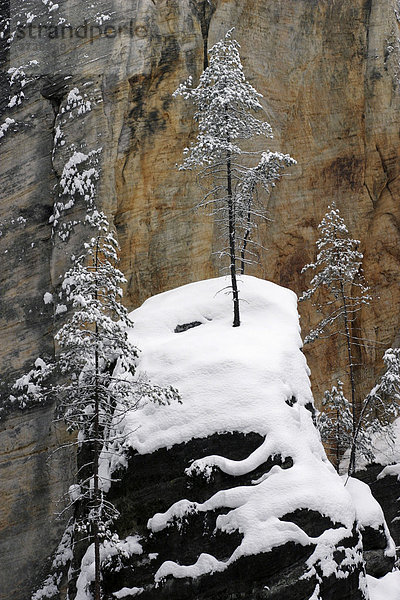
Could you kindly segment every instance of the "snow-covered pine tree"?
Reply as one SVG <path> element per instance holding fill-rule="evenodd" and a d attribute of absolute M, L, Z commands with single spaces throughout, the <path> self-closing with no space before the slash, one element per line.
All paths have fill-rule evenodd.
<path fill-rule="evenodd" d="M 371 460 L 371 441 L 369 428 L 360 427 L 355 438 L 353 432 L 353 416 L 351 404 L 345 396 L 343 390 L 343 383 L 338 379 L 337 385 L 326 391 L 322 403 L 323 408 L 317 419 L 317 426 L 320 432 L 322 440 L 325 446 L 330 452 L 331 457 L 334 457 L 334 463 L 335 469 L 339 472 L 340 464 L 344 454 L 348 450 L 354 447 L 358 450 L 359 454 L 368 460 Z"/>
<path fill-rule="evenodd" d="M 117 515 L 116 508 L 106 500 L 101 489 L 99 474 L 100 453 L 108 437 L 107 432 L 117 414 L 126 410 L 128 402 L 132 402 L 126 379 L 127 372 L 133 369 L 137 356 L 137 349 L 129 343 L 125 328 L 130 324 L 125 309 L 119 302 L 124 276 L 115 266 L 117 260 L 115 239 L 108 230 L 106 221 L 99 216 L 99 233 L 86 245 L 86 253 L 75 260 L 73 267 L 65 274 L 62 287 L 66 301 L 72 305 L 73 311 L 70 317 L 55 336 L 60 346 L 59 365 L 64 382 L 56 386 L 59 413 L 71 431 L 78 431 L 80 446 L 80 461 L 77 481 L 73 488 L 71 501 L 76 504 L 75 514 L 80 516 L 75 525 L 80 534 L 86 534 L 93 540 L 95 557 L 95 580 L 94 599 L 101 600 L 101 588 L 100 544 Z M 122 376 L 115 377 L 114 372 L 118 359 L 123 359 Z"/>
<path fill-rule="evenodd" d="M 69 561 L 75 561 L 74 548 L 85 539 L 94 545 L 94 600 L 101 600 L 101 544 L 107 542 L 108 546 L 119 539 L 112 532 L 112 524 L 119 515 L 113 504 L 108 501 L 104 489 L 104 477 L 99 474 L 100 458 L 122 452 L 123 439 L 118 434 L 118 426 L 128 411 L 134 410 L 139 402 L 149 401 L 164 404 L 180 398 L 174 387 L 162 388 L 134 376 L 138 350 L 128 339 L 127 328 L 133 325 L 121 302 L 125 278 L 118 268 L 118 244 L 103 213 L 94 210 L 89 222 L 96 231 L 82 255 L 73 259 L 73 265 L 63 277 L 60 295 L 62 303 L 57 312 L 64 315 L 67 305 L 71 306 L 66 319 L 55 337 L 59 347 L 56 362 L 45 368 L 57 383 L 36 378 L 33 384 L 21 381 L 20 389 L 33 403 L 43 401 L 49 397 L 56 398 L 58 420 L 64 421 L 71 432 L 77 432 L 78 468 L 76 481 L 69 489 L 70 503 L 68 507 L 73 509 L 73 517 L 67 529 L 72 546 Z M 60 575 L 48 577 L 52 590 Z M 41 596 L 39 591 L 34 598 Z M 55 560 L 57 569 L 59 561 Z"/>
<path fill-rule="evenodd" d="M 400 348 L 389 348 L 385 353 L 383 358 L 386 369 L 379 381 L 369 393 L 363 403 L 354 435 L 351 450 L 350 464 L 354 464 L 356 451 L 358 444 L 358 440 L 363 431 L 367 429 L 370 440 L 370 453 L 367 459 L 374 460 L 374 449 L 372 441 L 373 439 L 385 437 L 389 446 L 395 442 L 395 436 L 392 425 L 393 421 L 400 416 Z"/>
<path fill-rule="evenodd" d="M 72 305 L 72 313 L 56 335 L 56 340 L 60 347 L 58 363 L 63 381 L 53 388 L 58 400 L 58 412 L 71 431 L 77 431 L 82 456 L 80 462 L 78 479 L 73 489 L 73 503 L 79 503 L 79 522 L 74 525 L 93 540 L 95 563 L 94 600 L 101 600 L 101 589 L 100 545 L 106 538 L 111 540 L 111 524 L 119 514 L 105 496 L 99 471 L 100 454 L 116 452 L 117 438 L 112 433 L 128 410 L 133 410 L 139 401 L 145 399 L 159 403 L 165 403 L 178 398 L 177 392 L 172 388 L 165 389 L 134 378 L 138 350 L 128 339 L 127 328 L 132 325 L 126 310 L 121 303 L 123 285 L 126 281 L 122 273 L 116 266 L 118 245 L 104 214 L 94 212 L 92 219 L 97 219 L 97 234 L 85 245 L 86 253 L 75 259 L 72 268 L 65 274 L 62 285 L 62 292 L 68 304 Z"/>
<path fill-rule="evenodd" d="M 376 386 L 372 389 L 367 398 L 370 409 L 374 411 L 379 416 L 383 423 L 392 423 L 394 419 L 399 416 L 400 406 L 400 348 L 389 348 L 385 353 L 383 359 L 385 366 L 385 371 Z M 372 422 L 372 413 L 368 421 Z"/>
<path fill-rule="evenodd" d="M 351 405 L 345 396 L 343 390 L 343 384 L 339 379 L 336 386 L 329 390 L 325 391 L 322 403 L 323 408 L 317 419 L 317 425 L 320 432 L 322 441 L 335 459 L 334 465 L 338 473 L 341 459 L 345 451 L 351 446 L 352 440 L 353 423 Z"/>
<path fill-rule="evenodd" d="M 352 324 L 358 311 L 365 305 L 370 303 L 371 297 L 361 271 L 363 255 L 358 249 L 359 241 L 351 238 L 347 227 L 334 201 L 318 227 L 320 236 L 316 243 L 318 251 L 316 261 L 305 266 L 301 272 L 311 269 L 317 272 L 311 280 L 309 289 L 301 296 L 300 301 L 313 299 L 313 304 L 323 316 L 316 326 L 305 339 L 305 344 L 314 341 L 324 333 L 328 335 L 342 335 L 345 339 L 348 360 L 347 364 L 351 393 L 352 420 L 353 424 L 352 429 L 353 437 L 355 434 L 358 420 L 355 378 L 354 373 L 354 338 L 352 330 Z M 349 468 L 354 469 L 354 461 Z"/>
<path fill-rule="evenodd" d="M 240 326 L 239 294 L 237 280 L 238 243 L 242 245 L 242 253 L 244 257 L 253 227 L 253 218 L 256 214 L 253 202 L 254 188 L 259 183 L 270 185 L 273 180 L 278 178 L 279 169 L 294 162 L 290 157 L 276 154 L 274 166 L 272 156 L 269 161 L 265 158 L 253 172 L 243 161 L 244 157 L 259 157 L 260 153 L 245 151 L 239 143 L 258 136 L 272 137 L 270 125 L 256 118 L 253 113 L 261 110 L 260 98 L 263 96 L 255 90 L 245 78 L 240 58 L 238 42 L 232 38 L 233 28 L 209 50 L 209 66 L 203 71 L 197 87 L 193 87 L 191 76 L 174 93 L 192 102 L 196 108 L 194 117 L 198 124 L 197 141 L 185 150 L 185 159 L 180 169 L 200 170 L 200 177 L 212 181 L 211 188 L 196 207 L 211 207 L 211 213 L 222 226 L 227 244 L 219 254 L 228 257 L 233 300 L 233 327 Z M 237 194 L 238 184 L 242 184 L 241 193 Z M 250 213 L 251 223 L 247 225 L 247 217 Z"/>

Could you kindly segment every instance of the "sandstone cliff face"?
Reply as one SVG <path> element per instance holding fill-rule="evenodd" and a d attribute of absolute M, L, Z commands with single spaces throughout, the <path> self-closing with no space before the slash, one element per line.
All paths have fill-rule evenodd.
<path fill-rule="evenodd" d="M 375 345 L 364 344 L 358 356 L 364 364 L 357 374 L 363 388 L 370 386 L 381 367 L 382 349 L 398 340 L 399 325 L 397 276 L 399 257 L 399 158 L 398 29 L 395 0 L 273 0 L 139 0 L 128 8 L 124 0 L 101 0 L 93 7 L 69 0 L 41 18 L 58 22 L 58 13 L 77 26 L 85 20 L 101 23 L 101 15 L 110 15 L 113 24 L 129 23 L 129 34 L 91 41 L 67 38 L 62 49 L 43 42 L 37 46 L 38 70 L 26 69 L 33 78 L 24 88 L 25 96 L 22 103 L 8 109 L 9 91 L 2 77 L 1 124 L 8 117 L 15 121 L 0 140 L 1 295 L 1 377 L 6 383 L 28 368 L 37 356 L 53 353 L 52 306 L 43 304 L 43 293 L 54 290 L 72 252 L 80 245 L 85 234 L 78 229 L 67 246 L 56 237 L 52 242 L 48 219 L 52 212 L 64 166 L 74 149 L 87 153 L 101 148 L 98 200 L 115 223 L 121 245 L 122 268 L 128 279 L 126 300 L 131 308 L 152 294 L 191 281 L 217 274 L 219 267 L 211 256 L 216 244 L 213 224 L 205 215 L 193 213 L 192 207 L 199 193 L 194 176 L 174 170 L 194 130 L 190 113 L 182 101 L 172 101 L 171 94 L 188 73 L 197 78 L 204 66 L 205 50 L 234 25 L 247 75 L 264 96 L 263 105 L 276 136 L 270 147 L 290 153 L 299 162 L 268 199 L 273 222 L 261 229 L 261 242 L 267 248 L 253 272 L 300 292 L 307 285 L 299 269 L 314 255 L 315 228 L 331 200 L 335 199 L 365 253 L 364 270 L 378 300 L 359 316 L 360 337 L 371 339 Z M 43 484 L 32 478 L 32 501 L 23 514 L 18 494 L 26 473 L 5 453 L 4 481 L 16 481 L 8 493 L 1 528 L 1 549 L 17 556 L 24 545 L 27 560 L 16 575 L 3 572 L 0 587 L 5 598 L 26 598 L 30 574 L 42 564 L 49 549 L 34 542 L 40 524 L 46 520 L 60 489 L 60 471 L 51 472 L 48 479 L 49 501 L 43 502 Z M 307 350 L 316 400 L 327 385 L 326 372 L 341 376 L 343 351 L 334 342 Z M 0 433 L 1 454 L 8 452 L 8 436 L 38 441 L 51 448 L 51 437 L 36 428 L 37 414 L 28 413 L 11 418 Z M 66 119 L 69 90 L 76 87 L 90 98 L 91 110 Z M 11 53 L 11 66 L 27 65 L 34 56 L 28 44 Z M 309 307 L 301 306 L 303 328 L 307 329 L 311 318 Z M 55 129 L 62 124 L 65 145 L 54 144 Z M 50 5 L 32 0 L 32 12 L 48 11 Z M 70 212 L 72 219 L 82 210 L 78 202 Z M 40 455 L 34 454 L 29 462 L 39 466 Z M 49 423 L 51 407 L 40 418 Z M 21 544 L 9 543 L 19 531 Z"/>
<path fill-rule="evenodd" d="M 5 600 L 9 598 L 28 598 L 38 580 L 45 575 L 50 563 L 44 560 L 50 556 L 51 549 L 57 547 L 65 526 L 63 518 L 57 522 L 55 512 L 61 512 L 63 505 L 62 498 L 68 486 L 67 482 L 74 474 L 74 457 L 69 449 L 60 449 L 59 445 L 71 441 L 62 430 L 55 427 L 52 422 L 52 412 L 45 408 L 39 408 L 29 414 L 14 416 L 0 427 L 1 444 L 0 467 L 0 495 L 2 499 L 0 509 L 0 540 L 2 563 L 0 571 L 0 597 Z"/>

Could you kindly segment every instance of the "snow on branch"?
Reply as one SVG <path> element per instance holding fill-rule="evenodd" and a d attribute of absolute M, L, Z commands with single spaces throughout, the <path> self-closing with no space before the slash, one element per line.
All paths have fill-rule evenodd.
<path fill-rule="evenodd" d="M 229 30 L 224 39 L 215 44 L 209 51 L 209 65 L 201 75 L 198 86 L 194 88 L 191 76 L 177 88 L 174 94 L 192 102 L 197 108 L 195 115 L 199 130 L 196 143 L 185 150 L 186 157 L 182 166 L 184 170 L 212 164 L 217 160 L 226 158 L 226 153 L 241 155 L 242 151 L 235 141 L 240 140 L 248 140 L 255 136 L 272 137 L 272 131 L 269 124 L 254 117 L 252 112 L 263 109 L 260 103 L 262 95 L 255 90 L 245 78 L 239 54 L 240 45 L 231 36 L 233 30 Z"/>
<path fill-rule="evenodd" d="M 113 525 L 120 513 L 106 495 L 111 482 L 111 464 L 116 461 L 121 465 L 126 448 L 124 444 L 127 432 L 120 427 L 127 414 L 136 410 L 140 403 L 167 404 L 180 398 L 177 390 L 170 386 L 162 387 L 136 375 L 136 364 L 139 352 L 128 336 L 128 330 L 133 324 L 121 302 L 125 277 L 117 267 L 119 246 L 105 215 L 94 208 L 88 219 L 93 228 L 93 236 L 84 246 L 84 254 L 74 258 L 71 268 L 66 272 L 61 285 L 60 298 L 69 309 L 55 338 L 58 345 L 58 353 L 52 368 L 57 376 L 54 382 L 31 381 L 35 373 L 27 374 L 18 385 L 27 387 L 30 394 L 39 401 L 45 395 L 50 394 L 57 404 L 56 412 L 58 420 L 63 420 L 68 431 L 77 433 L 78 461 L 76 479 L 69 489 L 67 506 L 61 514 L 73 508 L 72 529 L 72 553 L 77 544 L 90 544 L 81 566 L 77 582 L 79 597 L 87 598 L 93 582 L 96 596 L 100 598 L 101 570 L 114 555 L 121 555 L 124 546 L 113 531 Z M 43 589 L 52 591 L 58 582 L 57 577 L 50 575 Z M 88 580 L 85 560 L 93 551 L 95 558 Z M 45 597 L 40 590 L 34 600 Z"/>
<path fill-rule="evenodd" d="M 311 281 L 310 286 L 299 299 L 302 301 L 317 298 L 322 289 L 329 293 L 328 300 L 314 301 L 314 305 L 321 314 L 328 312 L 310 332 L 305 339 L 305 343 L 312 342 L 333 325 L 337 319 L 342 319 L 347 315 L 350 322 L 359 308 L 370 303 L 372 298 L 363 276 L 361 268 L 363 257 L 362 253 L 358 250 L 359 241 L 351 238 L 346 225 L 334 203 L 332 203 L 318 227 L 320 236 L 316 243 L 318 251 L 316 261 L 305 266 L 302 271 L 312 270 L 316 272 Z"/>
<path fill-rule="evenodd" d="M 257 139 L 272 138 L 272 129 L 268 122 L 257 118 L 254 114 L 262 110 L 261 96 L 245 77 L 239 53 L 240 45 L 232 36 L 233 28 L 226 35 L 209 50 L 209 66 L 203 71 L 196 88 L 191 77 L 179 86 L 173 95 L 182 97 L 193 104 L 195 108 L 194 118 L 198 127 L 197 140 L 184 150 L 184 159 L 180 169 L 199 171 L 199 177 L 209 189 L 197 203 L 197 208 L 204 207 L 209 208 L 217 223 L 221 225 L 222 235 L 229 252 L 221 252 L 220 257 L 228 256 L 227 267 L 230 271 L 234 314 L 233 327 L 240 326 L 239 294 L 236 271 L 239 265 L 242 273 L 251 261 L 249 247 L 253 242 L 252 235 L 257 227 L 257 221 L 266 217 L 265 205 L 258 201 L 257 187 L 263 188 L 268 194 L 280 176 L 281 169 L 296 162 L 288 155 L 266 151 L 247 150 L 242 143 Z M 256 158 L 260 161 L 253 168 L 247 163 Z"/>
<path fill-rule="evenodd" d="M 7 107 L 9 111 L 19 107 L 25 98 L 24 88 L 36 78 L 30 77 L 25 73 L 28 68 L 36 68 L 38 65 L 38 61 L 32 59 L 29 63 L 16 67 L 10 67 L 7 72 L 9 80 L 9 85 L 11 94 Z M 5 121 L 0 124 L 0 140 L 5 137 L 8 131 L 15 130 L 15 126 L 18 125 L 17 121 L 11 117 L 6 117 Z M 13 124 L 14 128 L 10 128 Z"/>
<path fill-rule="evenodd" d="M 95 202 L 97 192 L 96 187 L 99 176 L 98 162 L 102 149 L 101 147 L 86 154 L 75 150 L 64 166 L 59 183 L 59 200 L 55 202 L 52 215 L 49 220 L 53 227 L 53 236 L 58 227 L 58 234 L 61 239 L 65 241 L 69 238 L 71 231 L 78 221 L 68 221 L 60 223 L 62 217 L 65 213 L 73 208 L 79 198 L 83 201 L 86 212 L 86 222 L 93 217 L 92 213 L 96 211 Z"/>

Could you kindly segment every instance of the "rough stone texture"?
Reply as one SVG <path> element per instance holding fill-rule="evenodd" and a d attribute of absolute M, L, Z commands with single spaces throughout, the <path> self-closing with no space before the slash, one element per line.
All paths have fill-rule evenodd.
<path fill-rule="evenodd" d="M 204 502 L 219 490 L 250 485 L 277 464 L 289 470 L 294 462 L 288 457 L 283 463 L 280 456 L 275 456 L 247 475 L 235 477 L 216 471 L 207 483 L 188 477 L 184 470 L 191 462 L 210 454 L 223 455 L 234 460 L 242 460 L 263 442 L 262 436 L 254 434 L 225 433 L 176 445 L 171 448 L 162 448 L 151 454 L 141 455 L 131 453 L 127 468 L 114 475 L 120 481 L 112 486 L 109 496 L 123 515 L 117 525 L 121 536 L 140 534 L 143 553 L 124 562 L 124 567 L 117 572 L 108 571 L 103 575 L 105 598 L 113 598 L 113 593 L 124 587 L 144 587 L 141 597 L 145 600 L 238 600 L 250 596 L 256 600 L 273 599 L 307 600 L 312 596 L 316 582 L 315 577 L 300 579 L 308 569 L 305 563 L 315 549 L 315 545 L 301 546 L 291 542 L 275 548 L 270 552 L 241 558 L 228 567 L 226 571 L 196 578 L 175 579 L 170 577 L 158 586 L 154 586 L 154 575 L 164 561 L 171 560 L 183 564 L 194 564 L 201 553 L 208 553 L 220 560 L 227 560 L 243 539 L 239 532 L 228 534 L 214 529 L 217 516 L 224 512 L 229 512 L 229 508 L 188 516 L 182 524 L 174 524 L 164 530 L 150 535 L 147 526 L 147 520 L 156 513 L 166 511 L 175 501 L 185 498 L 198 502 Z M 323 600 L 362 599 L 358 589 L 359 567 L 344 578 L 322 577 L 321 592 Z M 293 522 L 311 537 L 319 536 L 327 529 L 340 527 L 340 523 L 333 524 L 330 519 L 314 511 L 300 509 L 281 517 L 283 521 Z M 358 534 L 354 533 L 339 544 L 346 548 L 354 548 L 358 541 Z M 339 549 L 333 555 L 340 564 L 343 551 Z"/>
<path fill-rule="evenodd" d="M 0 553 L 1 557 L 0 580 L 0 600 L 10 600 L 15 598 L 28 599 L 30 590 L 41 582 L 49 565 L 44 560 L 57 546 L 65 526 L 63 520 L 56 522 L 56 514 L 64 508 L 63 496 L 67 490 L 69 480 L 73 475 L 75 462 L 70 452 L 58 446 L 72 441 L 61 428 L 54 426 L 49 408 L 40 408 L 26 414 L 13 416 L 0 425 L 1 446 L 0 459 Z"/>
<path fill-rule="evenodd" d="M 379 578 L 392 571 L 395 561 L 395 557 L 389 557 L 385 555 L 385 549 L 387 548 L 388 542 L 383 526 L 381 526 L 377 529 L 368 526 L 362 529 L 363 550 L 366 572 L 374 577 Z"/>
<path fill-rule="evenodd" d="M 399 328 L 397 312 L 398 288 L 395 283 L 398 260 L 398 228 L 399 208 L 396 200 L 399 189 L 399 99 L 396 80 L 398 61 L 396 50 L 388 56 L 387 47 L 398 35 L 391 2 L 348 2 L 295 2 L 261 3 L 259 7 L 247 13 L 245 3 L 239 21 L 253 30 L 252 38 L 244 36 L 243 54 L 250 57 L 255 45 L 259 49 L 256 59 L 250 58 L 256 84 L 264 94 L 267 113 L 276 133 L 277 146 L 291 153 L 300 163 L 283 181 L 270 200 L 273 222 L 263 232 L 263 243 L 268 249 L 263 258 L 262 275 L 297 291 L 305 289 L 307 279 L 299 274 L 301 267 L 314 257 L 316 229 L 329 201 L 336 200 L 353 235 L 361 240 L 361 248 L 365 253 L 364 270 L 376 298 L 372 310 L 366 309 L 360 316 L 360 336 L 379 344 L 374 348 L 364 344 L 358 356 L 363 365 L 356 373 L 363 389 L 367 388 L 380 369 L 379 360 L 384 347 L 393 343 Z M 344 348 L 333 341 L 316 343 L 305 350 L 311 368 L 314 393 L 317 403 L 329 383 L 327 376 L 339 376 L 347 383 L 342 366 L 345 360 Z M 308 329 L 311 308 L 306 304 L 300 306 L 304 330 Z M 221 5 L 228 12 L 228 2 Z"/>
<path fill-rule="evenodd" d="M 213 225 L 205 214 L 194 214 L 191 208 L 199 193 L 194 176 L 174 170 L 194 129 L 190 111 L 181 100 L 172 102 L 171 93 L 189 73 L 196 79 L 204 65 L 204 46 L 212 44 L 234 25 L 247 76 L 264 95 L 263 105 L 276 136 L 271 148 L 289 152 L 299 163 L 281 183 L 268 201 L 273 222 L 259 230 L 262 244 L 267 248 L 253 272 L 300 292 L 307 284 L 299 269 L 313 256 L 317 225 L 331 200 L 335 199 L 365 253 L 364 270 L 378 300 L 359 316 L 360 337 L 371 339 L 377 346 L 362 345 L 357 376 L 363 390 L 369 387 L 380 370 L 383 349 L 399 340 L 399 289 L 397 278 L 399 259 L 399 162 L 398 25 L 394 13 L 397 0 L 211 0 L 138 0 L 127 8 L 126 0 L 98 0 L 95 12 L 113 13 L 113 23 L 133 21 L 133 35 L 86 42 L 66 40 L 66 51 L 51 53 L 44 42 L 38 48 L 40 76 L 25 88 L 26 98 L 19 107 L 6 111 L 7 85 L 1 85 L 0 124 L 7 115 L 18 121 L 0 141 L 0 205 L 2 269 L 0 275 L 0 376 L 7 384 L 37 357 L 53 351 L 51 306 L 42 304 L 43 294 L 54 289 L 68 261 L 65 246 L 57 240 L 53 247 L 48 223 L 61 171 L 71 144 L 90 151 L 102 146 L 99 201 L 114 221 L 122 247 L 122 267 L 128 278 L 126 301 L 133 308 L 151 294 L 218 273 L 218 267 L 210 253 L 217 248 Z M 306 350 L 317 403 L 327 385 L 327 374 L 343 377 L 343 350 L 333 341 Z M 69 89 L 91 82 L 87 89 L 97 103 L 91 112 L 65 125 L 67 146 L 53 151 L 53 134 Z M 6 432 L 0 432 L 0 452 L 6 452 L 9 430 L 21 431 L 18 437 L 36 439 L 36 412 L 9 420 Z M 35 490 L 25 517 L 21 511 L 18 519 L 34 530 L 49 514 Z M 4 468 L 4 480 L 17 481 L 7 496 L 5 511 L 18 513 L 19 466 L 10 459 Z M 93 18 L 88 7 L 78 0 L 65 0 L 58 3 L 74 24 Z M 37 546 L 25 538 L 27 572 L 48 555 L 49 548 Z M 6 572 L 5 598 L 25 599 L 25 592 L 17 577 Z M 50 497 L 55 497 L 59 487 L 60 472 L 49 476 Z M 21 65 L 33 58 L 29 48 L 16 53 Z M 72 253 L 85 235 L 78 230 L 67 250 Z M 303 329 L 309 328 L 310 308 L 302 304 Z M 12 523 L 7 523 L 6 545 L 14 534 Z M 45 8 L 39 0 L 30 1 L 36 12 Z M 39 443 L 53 446 L 43 431 Z M 15 220 L 22 215 L 27 223 Z"/>
<path fill-rule="evenodd" d="M 356 477 L 362 481 L 368 484 L 374 497 L 382 507 L 389 530 L 394 541 L 398 548 L 400 545 L 400 521 L 398 518 L 400 514 L 400 483 L 396 476 L 387 476 L 378 480 L 378 474 L 384 469 L 382 465 L 373 464 L 367 466 L 365 469 L 356 473 Z"/>

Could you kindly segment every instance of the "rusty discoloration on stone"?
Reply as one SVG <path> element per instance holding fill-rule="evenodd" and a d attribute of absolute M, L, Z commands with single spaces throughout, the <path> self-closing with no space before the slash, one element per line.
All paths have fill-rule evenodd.
<path fill-rule="evenodd" d="M 95 44 L 84 47 L 90 58 L 84 61 L 81 48 L 71 47 L 65 56 L 76 65 L 68 89 L 90 80 L 92 93 L 100 100 L 84 120 L 71 121 L 66 128 L 67 143 L 86 144 L 88 150 L 102 146 L 99 202 L 115 224 L 121 245 L 121 266 L 127 277 L 126 301 L 131 309 L 154 293 L 220 273 L 212 252 L 217 249 L 214 226 L 206 214 L 192 212 L 201 194 L 194 174 L 176 171 L 184 148 L 196 134 L 191 109 L 181 100 L 171 100 L 172 91 L 190 74 L 196 82 L 204 66 L 204 45 L 211 46 L 235 25 L 246 75 L 264 97 L 262 102 L 276 137 L 270 148 L 290 153 L 299 163 L 288 171 L 267 202 L 273 221 L 260 227 L 260 265 L 249 271 L 301 292 L 308 284 L 299 269 L 315 255 L 316 228 L 331 201 L 335 199 L 354 237 L 359 238 L 365 258 L 363 268 L 376 300 L 371 308 L 363 310 L 358 318 L 359 336 L 371 340 L 375 346 L 364 344 L 359 351 L 358 379 L 362 390 L 367 390 L 380 372 L 383 349 L 398 340 L 400 329 L 398 271 L 400 256 L 400 205 L 399 150 L 400 104 L 397 81 L 399 57 L 395 0 L 356 0 L 316 1 L 213 0 L 211 11 L 199 0 L 139 1 L 135 17 L 133 38 L 117 38 L 105 54 Z M 9 227 L 0 238 L 1 274 L 1 378 L 10 380 L 29 366 L 36 357 L 53 351 L 52 309 L 43 303 L 43 293 L 54 290 L 69 261 L 62 243 L 53 246 L 48 219 L 54 199 L 54 189 L 68 154 L 60 147 L 52 160 L 53 129 L 60 109 L 66 101 L 63 83 L 45 77 L 27 88 L 27 98 L 14 116 L 22 124 L 1 142 L 0 183 L 0 222 L 23 215 L 28 219 L 23 229 Z M 33 544 L 39 525 L 47 518 L 50 504 L 41 508 L 35 499 L 19 517 L 17 491 L 25 472 L 9 459 L 3 477 L 16 483 L 8 496 L 4 515 L 14 514 L 26 526 L 15 549 L 26 547 L 23 570 L 27 572 L 41 565 L 50 548 L 39 548 Z M 313 389 L 317 403 L 334 376 L 343 377 L 345 349 L 332 340 L 305 350 L 312 372 Z M 26 600 L 28 579 L 18 582 L 9 576 L 4 599 Z M 20 437 L 32 438 L 36 415 L 13 416 L 8 427 L 21 426 Z M 302 329 L 306 331 L 315 318 L 309 306 L 301 304 Z M 126 22 L 132 14 L 118 0 L 111 1 L 112 9 Z M 6 545 L 16 532 L 7 516 L 1 530 Z M 49 498 L 60 488 L 58 472 L 48 477 Z M 78 230 L 70 246 L 74 251 L 81 246 L 85 233 Z M 84 18 L 78 2 L 73 4 L 77 20 Z M 111 2 L 96 2 L 98 10 L 109 10 Z M 5 433 L 0 431 L 0 449 L 5 447 Z"/>

